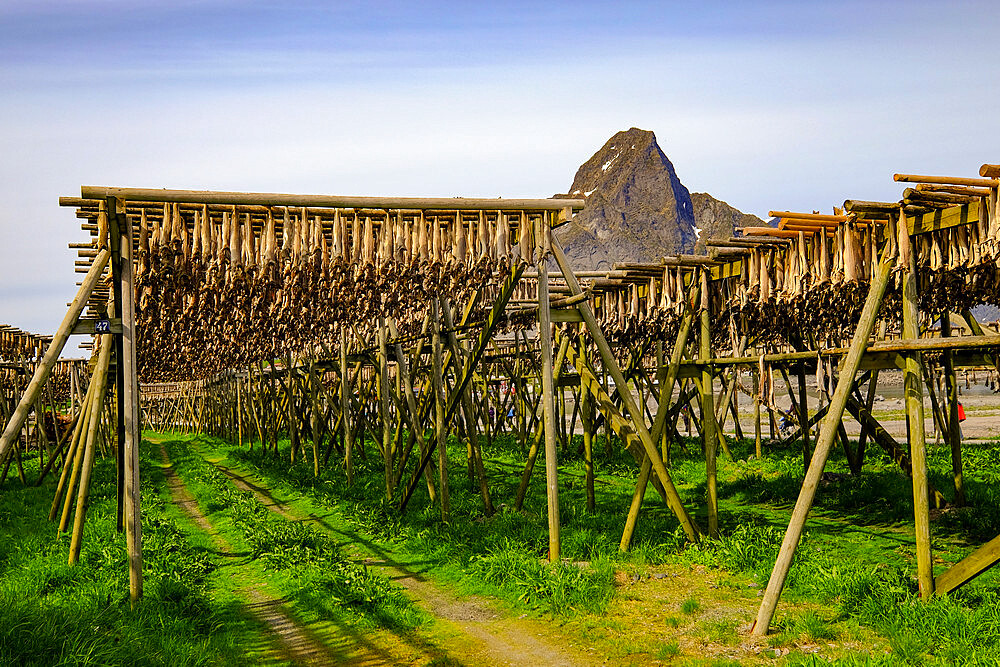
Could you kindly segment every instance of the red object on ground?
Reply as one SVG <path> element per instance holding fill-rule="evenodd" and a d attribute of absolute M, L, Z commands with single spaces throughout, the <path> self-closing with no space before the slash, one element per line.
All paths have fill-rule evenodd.
<path fill-rule="evenodd" d="M 960 402 L 957 407 L 958 417 L 959 422 L 966 421 L 966 415 L 962 404 Z"/>

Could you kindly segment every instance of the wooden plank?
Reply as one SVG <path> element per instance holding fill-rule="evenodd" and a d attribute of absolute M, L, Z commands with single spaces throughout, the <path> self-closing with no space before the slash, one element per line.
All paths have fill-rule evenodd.
<path fill-rule="evenodd" d="M 812 213 L 799 213 L 787 211 L 769 211 L 768 215 L 773 218 L 778 218 L 800 220 L 805 220 L 817 222 L 829 222 L 838 223 L 847 221 L 847 216 L 841 215 L 836 215 Z"/>
<path fill-rule="evenodd" d="M 873 343 L 868 346 L 863 354 L 871 368 L 883 368 L 898 367 L 899 361 L 887 355 L 888 353 L 919 352 L 928 352 L 948 350 L 982 350 L 994 348 L 1000 349 L 1000 335 L 984 335 L 980 336 L 959 336 L 944 338 L 905 338 Z M 827 348 L 820 350 L 809 350 L 763 354 L 764 363 L 776 363 L 814 360 L 819 352 L 826 356 L 846 356 L 850 348 Z M 762 356 L 744 356 L 742 357 L 722 357 L 710 359 L 707 363 L 716 366 L 743 365 L 749 366 L 759 364 Z M 703 360 L 686 360 L 681 362 L 682 372 L 678 377 L 695 377 L 686 373 L 699 373 Z M 974 363 L 978 357 L 968 357 L 968 363 Z M 686 366 L 696 370 L 684 370 Z"/>
<path fill-rule="evenodd" d="M 972 203 L 945 208 L 915 216 L 907 216 L 906 222 L 910 235 L 914 235 L 978 222 L 980 214 L 978 201 Z"/>
<path fill-rule="evenodd" d="M 376 197 L 211 191 L 81 186 L 82 199 L 102 199 L 114 197 L 127 201 L 183 203 L 225 205 L 253 205 L 298 207 L 359 208 L 418 210 L 431 209 L 473 211 L 560 211 L 568 207 L 579 211 L 586 203 L 581 199 L 513 199 L 491 198 L 461 198 Z"/>
<path fill-rule="evenodd" d="M 923 183 L 927 183 L 949 185 L 958 185 L 975 187 L 996 188 L 1000 183 L 997 179 L 988 178 L 937 176 L 906 174 L 896 173 L 894 176 L 894 182 Z"/>
<path fill-rule="evenodd" d="M 710 267 L 710 278 L 714 281 L 732 278 L 739 278 L 742 274 L 743 260 L 737 259 L 720 265 Z"/>
<path fill-rule="evenodd" d="M 583 318 L 578 309 L 574 308 L 568 308 L 566 309 L 560 309 L 550 310 L 550 321 L 556 323 L 583 322 Z"/>
<path fill-rule="evenodd" d="M 866 352 L 862 359 L 859 370 L 879 370 L 892 369 L 905 370 L 905 358 L 902 353 L 896 352 Z"/>
<path fill-rule="evenodd" d="M 935 578 L 934 583 L 935 595 L 945 595 L 957 589 L 994 566 L 1000 559 L 1000 535 L 978 549 L 945 572 Z"/>
<path fill-rule="evenodd" d="M 70 335 L 93 335 L 99 333 L 103 333 L 122 334 L 122 326 L 120 318 L 111 318 L 107 320 L 108 324 L 108 328 L 100 332 L 97 331 L 97 324 L 102 320 L 92 319 L 79 319 L 73 329 Z"/>

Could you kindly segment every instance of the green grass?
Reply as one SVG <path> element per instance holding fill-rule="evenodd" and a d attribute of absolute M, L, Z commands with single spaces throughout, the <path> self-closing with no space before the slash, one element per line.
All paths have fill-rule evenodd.
<path fill-rule="evenodd" d="M 668 660 L 678 656 L 680 653 L 680 648 L 678 642 L 672 642 L 661 645 L 656 654 L 656 658 L 659 660 Z"/>
<path fill-rule="evenodd" d="M 350 490 L 342 479 L 330 473 L 318 480 L 313 478 L 311 465 L 302 461 L 293 466 L 259 449 L 252 451 L 229 450 L 235 460 L 260 472 L 272 483 L 290 493 L 305 492 L 329 508 L 336 507 L 350 526 L 435 564 L 436 571 L 468 592 L 496 595 L 525 610 L 556 615 L 602 612 L 614 593 L 613 581 L 614 569 L 608 555 L 616 553 L 617 545 L 603 536 L 583 531 L 567 537 L 562 550 L 570 562 L 544 563 L 548 545 L 545 525 L 535 516 L 506 509 L 487 519 L 466 477 L 457 467 L 452 473 L 452 523 L 443 525 L 435 508 L 413 509 L 401 518 L 396 508 L 384 500 L 384 478 L 379 478 L 382 468 L 375 460 L 358 462 L 358 481 Z M 563 516 L 577 512 L 572 507 Z"/>
<path fill-rule="evenodd" d="M 688 598 L 681 603 L 680 608 L 681 613 L 688 616 L 693 615 L 699 611 L 701 607 L 700 603 L 695 598 Z"/>
<path fill-rule="evenodd" d="M 223 535 L 246 553 L 248 573 L 265 578 L 291 599 L 307 620 L 317 619 L 351 623 L 356 626 L 410 631 L 425 621 L 425 617 L 403 593 L 401 588 L 363 566 L 349 561 L 331 537 L 302 522 L 290 521 L 267 509 L 251 492 L 236 488 L 225 475 L 192 451 L 185 440 L 169 439 L 164 444 L 175 469 Z M 274 577 L 267 577 L 267 571 L 274 573 Z"/>
<path fill-rule="evenodd" d="M 750 460 L 752 442 L 730 442 L 737 461 L 719 459 L 720 538 L 687 545 L 676 520 L 650 488 L 629 554 L 618 553 L 618 540 L 634 483 L 635 464 L 615 446 L 609 456 L 600 438 L 596 446 L 598 511 L 586 511 L 582 465 L 576 443 L 560 454 L 560 496 L 563 563 L 546 565 L 547 542 L 543 474 L 537 470 L 522 513 L 502 504 L 513 497 L 523 457 L 511 437 L 499 436 L 485 453 L 491 491 L 499 512 L 486 518 L 477 489 L 464 475 L 464 445 L 451 441 L 452 521 L 442 524 L 438 508 L 428 505 L 425 486 L 419 484 L 407 514 L 399 515 L 394 503 L 385 502 L 383 468 L 370 442 L 367 459 L 357 456 L 355 484 L 350 488 L 335 465 L 313 477 L 311 461 L 289 462 L 284 444 L 278 455 L 261 449 L 240 450 L 212 437 L 187 438 L 199 453 L 223 458 L 227 464 L 254 471 L 277 494 L 326 511 L 325 520 L 339 530 L 362 536 L 374 550 L 383 549 L 464 591 L 498 596 L 515 610 L 561 617 L 603 614 L 617 595 L 614 572 L 641 573 L 668 563 L 731 572 L 733 590 L 765 586 L 804 473 L 798 442 L 781 451 L 768 450 L 763 460 Z M 1000 650 L 1000 587 L 996 573 L 989 573 L 947 598 L 921 603 L 916 594 L 910 483 L 875 445 L 871 444 L 864 474 L 851 477 L 842 452 L 835 450 L 826 470 L 842 475 L 821 487 L 787 581 L 772 638 L 773 646 L 786 646 L 801 641 L 821 643 L 852 639 L 888 647 L 888 652 L 858 650 L 835 658 L 842 664 L 952 664 L 993 664 Z M 972 507 L 944 514 L 932 526 L 937 574 L 1000 530 L 1000 455 L 993 446 L 966 446 L 966 491 Z M 697 441 L 686 441 L 687 452 L 674 447 L 670 469 L 683 500 L 704 527 L 705 467 Z M 950 453 L 942 446 L 929 451 L 933 484 L 947 494 L 950 487 Z M 706 620 L 701 632 L 732 644 L 735 623 Z M 668 615 L 665 626 L 677 628 L 681 619 Z M 808 664 L 792 654 L 789 664 Z"/>
<path fill-rule="evenodd" d="M 259 643 L 258 630 L 230 603 L 213 599 L 208 588 L 214 564 L 168 513 L 160 497 L 149 493 L 144 498 L 143 514 L 145 598 L 132 610 L 129 600 L 127 557 L 123 535 L 116 532 L 115 479 L 114 461 L 98 460 L 95 464 L 90 504 L 79 566 L 68 566 L 68 534 L 57 538 L 55 526 L 46 520 L 54 489 L 52 484 L 24 487 L 16 480 L 6 482 L 0 494 L 0 663 L 26 665 L 81 664 L 108 665 L 245 665 L 250 655 L 247 648 Z M 147 482 L 156 483 L 156 471 L 144 458 L 141 471 Z M 28 459 L 28 472 L 37 474 L 37 460 Z"/>

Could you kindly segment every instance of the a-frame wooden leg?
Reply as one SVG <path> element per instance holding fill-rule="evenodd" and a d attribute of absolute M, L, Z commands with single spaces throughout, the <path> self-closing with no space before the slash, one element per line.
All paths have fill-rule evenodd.
<path fill-rule="evenodd" d="M 813 501 L 830 450 L 838 431 L 838 426 L 870 336 L 887 286 L 895 258 L 887 252 L 881 261 L 873 280 L 848 353 L 843 362 L 835 391 L 820 430 L 815 449 L 778 555 L 762 600 L 758 614 L 752 628 L 752 634 L 761 636 L 766 634 L 773 616 L 790 567 L 794 552 L 800 540 L 806 518 Z"/>

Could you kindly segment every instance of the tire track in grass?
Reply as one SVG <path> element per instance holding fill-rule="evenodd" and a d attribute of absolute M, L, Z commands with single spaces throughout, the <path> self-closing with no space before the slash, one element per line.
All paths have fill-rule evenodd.
<path fill-rule="evenodd" d="M 350 546 L 362 552 L 357 560 L 374 571 L 378 571 L 405 588 L 417 605 L 433 616 L 441 630 L 434 639 L 450 657 L 469 665 L 539 666 L 568 667 L 603 664 L 602 658 L 567 644 L 567 638 L 559 637 L 532 619 L 506 617 L 485 600 L 460 598 L 394 559 L 389 551 L 355 533 L 341 530 L 313 513 L 303 516 L 287 504 L 274 497 L 268 489 L 253 481 L 250 474 L 234 469 L 208 457 L 200 448 L 191 447 L 205 460 L 227 476 L 237 488 L 250 492 L 268 509 L 289 521 L 306 522 L 344 541 L 343 546 Z"/>
<path fill-rule="evenodd" d="M 381 655 L 346 638 L 335 646 L 323 642 L 308 628 L 302 625 L 289 614 L 285 606 L 285 600 L 272 595 L 264 583 L 241 587 L 233 592 L 244 601 L 242 606 L 247 613 L 269 630 L 275 640 L 276 658 L 302 665 L 376 665 L 393 664 L 393 658 Z M 160 442 L 160 453 L 164 465 L 162 469 L 172 500 L 190 520 L 209 536 L 219 555 L 224 558 L 234 558 L 238 556 L 230 545 L 218 532 L 200 509 L 196 500 L 174 469 L 164 444 Z"/>

